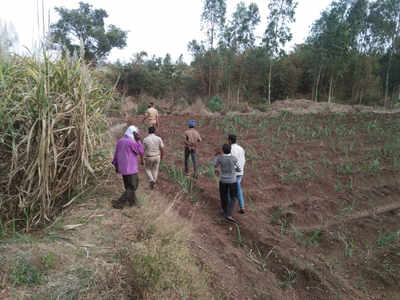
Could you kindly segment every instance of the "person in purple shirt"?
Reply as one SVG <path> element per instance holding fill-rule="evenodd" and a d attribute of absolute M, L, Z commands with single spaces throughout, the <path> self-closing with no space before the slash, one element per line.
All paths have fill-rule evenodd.
<path fill-rule="evenodd" d="M 114 154 L 114 158 L 112 163 L 115 167 L 116 172 L 122 175 L 125 191 L 120 198 L 112 203 L 113 208 L 122 209 L 126 202 L 131 206 L 137 204 L 136 191 L 139 185 L 138 168 L 138 157 L 140 156 L 142 162 L 144 152 L 140 134 L 137 127 L 133 126 L 129 126 L 124 135 L 118 142 Z"/>

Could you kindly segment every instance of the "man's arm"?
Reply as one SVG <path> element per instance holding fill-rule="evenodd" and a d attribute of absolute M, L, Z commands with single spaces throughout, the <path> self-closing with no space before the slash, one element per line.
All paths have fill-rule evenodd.
<path fill-rule="evenodd" d="M 237 172 L 241 172 L 241 167 L 240 167 L 238 159 L 235 158 L 237 157 L 232 156 L 233 161 L 236 173 Z"/>
<path fill-rule="evenodd" d="M 141 137 L 140 134 L 136 133 L 134 133 L 136 142 L 134 148 L 134 152 L 138 155 L 140 156 L 140 161 L 141 165 L 144 165 L 144 149 L 141 141 Z"/>
<path fill-rule="evenodd" d="M 114 154 L 114 155 L 112 163 L 114 165 L 116 173 L 118 173 L 118 159 L 117 161 L 118 153 L 118 144 L 117 144 Z"/>
<path fill-rule="evenodd" d="M 156 127 L 159 128 L 160 127 L 159 116 L 157 111 L 156 118 Z"/>
<path fill-rule="evenodd" d="M 161 145 L 160 147 L 160 160 L 163 160 L 164 154 L 164 149 Z"/>

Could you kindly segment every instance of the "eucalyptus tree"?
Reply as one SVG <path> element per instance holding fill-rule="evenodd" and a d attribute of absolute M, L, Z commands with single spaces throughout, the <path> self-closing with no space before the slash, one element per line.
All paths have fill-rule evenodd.
<path fill-rule="evenodd" d="M 319 67 L 316 83 L 316 93 L 318 96 L 318 87 L 322 69 L 326 70 L 329 83 L 328 102 L 332 102 L 334 85 L 337 78 L 342 78 L 344 74 L 352 56 L 359 51 L 361 37 L 366 30 L 365 22 L 367 10 L 367 1 L 363 0 L 335 0 L 330 4 L 329 8 L 323 11 L 320 18 L 313 24 L 312 30 L 308 42 L 312 45 L 316 60 L 318 61 Z"/>
<path fill-rule="evenodd" d="M 251 3 L 248 7 L 242 2 L 237 4 L 236 11 L 233 13 L 232 18 L 226 28 L 223 36 L 225 45 L 232 53 L 229 57 L 236 58 L 237 62 L 236 64 L 238 68 L 237 92 L 236 94 L 237 102 L 239 102 L 244 70 L 244 62 L 248 50 L 254 47 L 256 38 L 254 32 L 256 27 L 260 21 L 260 16 L 258 7 L 255 3 Z M 227 74 L 226 77 L 231 78 L 232 74 Z M 230 83 L 227 88 L 230 89 Z M 232 71 L 228 72 L 232 73 Z"/>
<path fill-rule="evenodd" d="M 12 23 L 2 22 L 0 19 L 0 58 L 9 54 L 13 50 L 14 50 L 17 45 L 18 41 L 18 36 L 15 29 L 14 25 Z"/>
<path fill-rule="evenodd" d="M 223 30 L 225 24 L 226 10 L 226 0 L 204 0 L 203 11 L 201 17 L 203 29 L 207 31 L 206 32 L 210 49 L 209 53 L 210 55 L 208 71 L 208 90 L 209 96 L 211 96 L 212 78 L 212 67 L 214 60 L 214 42 L 217 37 Z"/>
<path fill-rule="evenodd" d="M 273 59 L 283 54 L 284 50 L 283 49 L 287 42 L 291 41 L 292 37 L 289 26 L 291 23 L 295 22 L 295 11 L 298 4 L 297 0 L 270 0 L 268 4 L 269 14 L 267 27 L 264 34 L 263 42 L 266 49 L 270 56 L 270 59 L 268 75 L 268 103 L 271 104 L 271 83 Z"/>
<path fill-rule="evenodd" d="M 385 75 L 385 107 L 388 103 L 390 81 L 390 74 L 393 62 L 394 55 L 398 55 L 400 52 L 400 0 L 377 0 L 371 4 L 369 18 L 371 37 L 371 46 L 373 51 L 375 51 L 381 55 L 385 55 L 387 59 L 387 63 Z"/>

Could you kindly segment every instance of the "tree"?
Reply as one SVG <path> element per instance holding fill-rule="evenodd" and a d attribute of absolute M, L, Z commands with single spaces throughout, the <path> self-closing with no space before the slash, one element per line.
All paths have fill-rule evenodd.
<path fill-rule="evenodd" d="M 79 51 L 81 42 L 84 49 L 84 57 L 86 61 L 96 62 L 104 58 L 108 55 L 112 48 L 117 48 L 121 49 L 126 46 L 127 32 L 120 29 L 114 25 L 109 25 L 107 31 L 105 29 L 104 19 L 108 17 L 107 11 L 100 9 L 93 9 L 91 5 L 80 1 L 78 9 L 68 9 L 61 7 L 54 8 L 60 16 L 60 20 L 56 23 L 51 25 L 50 30 L 51 39 L 53 43 L 61 47 L 64 52 L 66 48 L 69 52 Z"/>
<path fill-rule="evenodd" d="M 375 2 L 371 5 L 369 19 L 371 35 L 371 41 L 372 49 L 380 54 L 384 54 L 387 59 L 385 82 L 385 96 L 384 100 L 385 106 L 388 104 L 389 84 L 390 74 L 393 62 L 393 56 L 399 53 L 400 49 L 400 0 L 380 0 Z"/>
<path fill-rule="evenodd" d="M 236 11 L 233 13 L 232 18 L 225 30 L 224 35 L 224 40 L 226 44 L 233 52 L 237 57 L 238 74 L 237 93 L 237 103 L 239 103 L 240 95 L 240 90 L 241 88 L 244 70 L 244 60 L 248 49 L 254 47 L 255 39 L 254 31 L 256 26 L 260 21 L 259 10 L 257 4 L 251 3 L 248 7 L 241 1 L 237 6 Z M 231 78 L 231 74 L 228 74 L 227 78 Z M 230 81 L 227 86 L 230 88 Z"/>
<path fill-rule="evenodd" d="M 310 38 L 307 40 L 312 46 L 316 60 L 319 65 L 315 88 L 315 95 L 318 95 L 318 88 L 322 69 L 326 70 L 329 82 L 328 102 L 332 102 L 334 86 L 337 79 L 343 77 L 349 64 L 350 64 L 353 57 L 359 55 L 363 37 L 366 31 L 366 23 L 365 23 L 368 5 L 368 1 L 362 0 L 356 0 L 352 1 L 346 0 L 336 0 L 331 3 L 328 9 L 322 12 L 321 16 L 313 25 Z"/>
<path fill-rule="evenodd" d="M 208 84 L 209 96 L 211 96 L 211 81 L 213 56 L 214 44 L 215 39 L 218 33 L 222 31 L 225 23 L 226 9 L 226 4 L 225 0 L 204 0 L 204 4 L 203 11 L 201 17 L 203 24 L 203 29 L 205 28 L 207 33 L 208 41 L 210 45 L 211 53 L 210 58 L 211 62 L 209 65 L 209 73 Z"/>
<path fill-rule="evenodd" d="M 296 0 L 270 0 L 268 5 L 269 13 L 268 18 L 269 22 L 265 31 L 263 40 L 265 47 L 271 58 L 269 65 L 268 80 L 268 103 L 271 104 L 271 96 L 272 60 L 283 52 L 283 47 L 293 38 L 289 28 L 289 24 L 295 22 L 295 10 L 298 4 Z"/>
<path fill-rule="evenodd" d="M 18 42 L 18 36 L 16 32 L 15 27 L 10 23 L 8 24 L 4 22 L 4 23 L 0 21 L 0 57 L 4 55 L 8 55 L 16 46 Z"/>

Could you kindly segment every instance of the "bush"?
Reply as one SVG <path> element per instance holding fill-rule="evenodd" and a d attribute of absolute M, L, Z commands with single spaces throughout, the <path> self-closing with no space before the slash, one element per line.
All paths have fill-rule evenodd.
<path fill-rule="evenodd" d="M 266 103 L 258 103 L 254 104 L 251 104 L 251 108 L 252 106 L 253 108 L 262 112 L 268 112 L 269 108 L 269 105 Z"/>
<path fill-rule="evenodd" d="M 149 103 L 147 101 L 143 101 L 141 102 L 140 102 L 138 106 L 137 113 L 139 115 L 144 115 L 148 107 Z"/>
<path fill-rule="evenodd" d="M 37 268 L 32 264 L 26 260 L 22 257 L 17 257 L 11 273 L 9 276 L 9 280 L 17 286 L 26 284 L 29 285 L 38 285 L 42 283 L 43 279 L 43 273 Z"/>
<path fill-rule="evenodd" d="M 208 109 L 212 112 L 221 112 L 223 109 L 223 101 L 219 96 L 215 96 L 215 97 L 209 100 L 206 105 Z"/>

